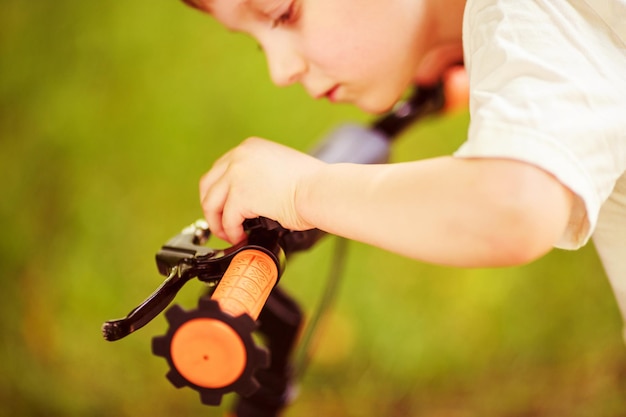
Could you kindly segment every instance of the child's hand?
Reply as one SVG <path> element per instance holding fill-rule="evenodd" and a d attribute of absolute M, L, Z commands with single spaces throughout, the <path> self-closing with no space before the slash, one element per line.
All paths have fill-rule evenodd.
<path fill-rule="evenodd" d="M 287 147 L 260 138 L 249 138 L 216 161 L 213 166 L 200 180 L 199 188 L 202 207 L 211 232 L 220 238 L 234 244 L 242 240 L 245 236 L 242 225 L 244 219 L 262 216 L 278 221 L 283 227 L 294 230 L 305 230 L 313 227 L 300 217 L 297 209 L 296 198 L 303 179 L 319 168 L 323 163 L 315 158 Z"/>

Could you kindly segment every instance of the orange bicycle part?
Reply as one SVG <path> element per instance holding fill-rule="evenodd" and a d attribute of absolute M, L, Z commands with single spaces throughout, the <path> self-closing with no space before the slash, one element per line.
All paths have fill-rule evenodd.
<path fill-rule="evenodd" d="M 221 388 L 232 384 L 243 374 L 247 360 L 246 349 L 242 339 L 237 331 L 219 319 L 200 317 L 185 322 L 173 335 L 170 348 L 170 354 L 173 364 L 182 377 L 199 387 L 208 388 Z M 256 320 L 278 278 L 278 269 L 272 257 L 263 251 L 255 249 L 247 249 L 235 255 L 211 298 L 219 303 L 220 309 L 234 318 L 245 314 Z"/>
<path fill-rule="evenodd" d="M 234 256 L 234 257 L 211 298 L 218 301 L 222 310 L 234 316 L 238 316 L 244 313 L 256 320 L 260 313 L 271 291 L 277 283 L 278 277 L 278 269 L 272 257 L 265 252 L 255 249 L 247 249 Z"/>
<path fill-rule="evenodd" d="M 185 323 L 177 330 L 172 339 L 170 352 L 174 366 L 182 376 L 190 382 L 200 387 L 213 389 L 230 385 L 240 377 L 244 369 L 246 358 L 245 348 L 239 336 L 232 328 L 221 321 L 211 318 L 196 318 Z"/>
<path fill-rule="evenodd" d="M 197 309 L 186 311 L 176 304 L 165 313 L 170 326 L 167 334 L 153 339 L 153 353 L 166 358 L 170 365 L 170 370 L 166 377 L 177 387 L 188 386 L 200 392 L 202 402 L 209 405 L 219 405 L 224 394 L 234 391 L 243 396 L 249 396 L 260 388 L 255 376 L 256 370 L 269 366 L 269 357 L 267 351 L 257 346 L 251 334 L 257 329 L 255 322 L 278 280 L 279 270 L 275 258 L 269 253 L 255 247 L 248 247 L 235 254 L 211 297 L 201 298 Z"/>

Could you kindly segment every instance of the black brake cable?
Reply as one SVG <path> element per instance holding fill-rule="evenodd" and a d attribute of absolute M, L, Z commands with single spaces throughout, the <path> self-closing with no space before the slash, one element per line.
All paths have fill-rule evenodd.
<path fill-rule="evenodd" d="M 348 239 L 340 237 L 335 237 L 334 248 L 330 262 L 330 268 L 327 274 L 326 283 L 324 288 L 318 305 L 312 315 L 309 323 L 303 336 L 294 360 L 294 380 L 299 380 L 307 369 L 312 357 L 312 342 L 319 329 L 319 322 L 330 308 L 336 296 L 341 278 L 344 274 L 347 259 Z"/>

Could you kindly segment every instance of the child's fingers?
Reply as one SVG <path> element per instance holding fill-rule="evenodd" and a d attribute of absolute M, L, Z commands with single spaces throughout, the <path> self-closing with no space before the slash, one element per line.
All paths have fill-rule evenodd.
<path fill-rule="evenodd" d="M 199 186 L 200 200 L 203 201 L 211 188 L 219 179 L 223 177 L 228 168 L 230 164 L 230 155 L 232 151 L 229 151 L 217 160 L 214 163 L 209 171 L 204 174 L 201 178 L 199 182 Z"/>
<path fill-rule="evenodd" d="M 203 196 L 201 202 L 202 209 L 210 231 L 219 238 L 224 240 L 228 240 L 222 224 L 223 211 L 228 197 L 229 187 L 228 183 L 225 181 L 219 181 L 204 189 L 203 190 Z"/>
<path fill-rule="evenodd" d="M 227 241 L 233 244 L 241 242 L 246 236 L 243 227 L 243 223 L 246 217 L 242 215 L 236 203 L 232 200 L 227 199 L 221 218 L 221 227 L 225 236 Z"/>

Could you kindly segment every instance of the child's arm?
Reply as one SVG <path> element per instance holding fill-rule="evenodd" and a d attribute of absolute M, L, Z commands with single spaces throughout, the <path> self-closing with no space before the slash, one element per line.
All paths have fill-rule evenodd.
<path fill-rule="evenodd" d="M 240 226 L 244 218 L 263 216 L 277 220 L 285 227 L 299 230 L 316 227 L 325 231 L 370 244 L 423 261 L 456 266 L 502 266 L 526 263 L 546 253 L 563 233 L 567 224 L 573 197 L 571 192 L 545 171 L 525 163 L 501 159 L 467 159 L 447 157 L 397 164 L 380 165 L 326 164 L 306 155 L 269 141 L 250 139 L 220 159 L 201 181 L 200 188 L 204 213 L 214 233 L 231 241 L 238 241 L 244 236 Z"/>

